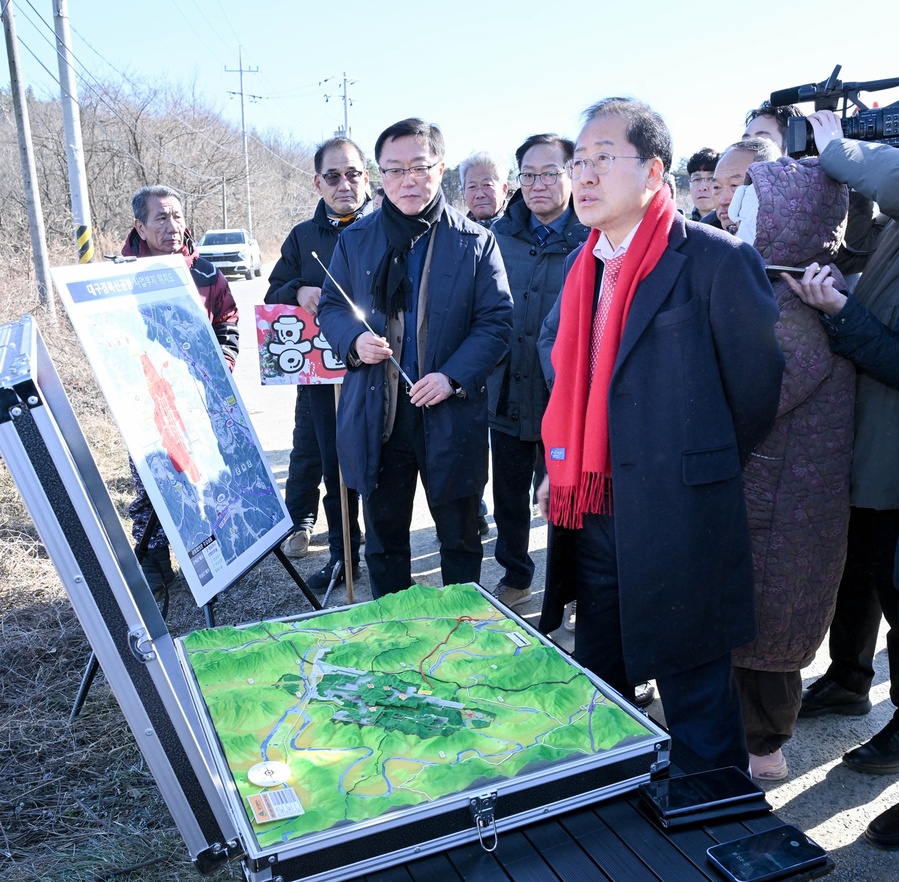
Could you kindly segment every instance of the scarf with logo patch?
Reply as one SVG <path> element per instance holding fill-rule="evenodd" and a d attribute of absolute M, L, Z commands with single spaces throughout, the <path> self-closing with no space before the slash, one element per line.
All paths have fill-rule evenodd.
<path fill-rule="evenodd" d="M 593 229 L 568 274 L 562 292 L 560 324 L 551 355 L 555 378 L 549 403 L 542 422 L 542 436 L 546 452 L 546 463 L 550 484 L 549 520 L 559 526 L 577 529 L 582 527 L 584 513 L 611 513 L 611 457 L 609 431 L 608 399 L 610 384 L 629 310 L 637 288 L 655 267 L 665 250 L 676 209 L 669 188 L 664 185 L 652 200 L 625 255 L 609 307 L 592 381 L 589 373 L 597 258 L 592 254 L 601 230 Z"/>

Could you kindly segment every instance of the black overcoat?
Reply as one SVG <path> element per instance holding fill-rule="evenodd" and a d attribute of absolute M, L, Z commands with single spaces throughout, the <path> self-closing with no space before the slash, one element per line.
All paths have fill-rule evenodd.
<path fill-rule="evenodd" d="M 637 289 L 628 317 L 609 389 L 609 413 L 613 507 L 618 564 L 623 648 L 628 676 L 634 682 L 690 668 L 714 659 L 754 637 L 752 560 L 740 469 L 755 445 L 771 428 L 778 405 L 784 361 L 773 331 L 779 314 L 761 259 L 754 249 L 725 233 L 677 216 L 658 264 Z M 570 530 L 551 528 L 545 597 L 540 629 L 548 633 L 561 623 L 563 605 L 576 597 Z M 555 335 L 565 294 L 545 321 L 540 354 L 549 377 L 554 373 L 545 360 Z M 562 353 L 552 353 L 556 366 Z"/>
<path fill-rule="evenodd" d="M 512 329 L 512 302 L 505 269 L 493 235 L 448 206 L 435 228 L 428 286 L 427 318 L 428 332 L 425 352 L 419 354 L 422 375 L 438 370 L 461 384 L 465 398 L 452 397 L 423 411 L 426 474 L 430 504 L 440 504 L 482 493 L 488 475 L 487 376 L 508 350 Z M 378 334 L 387 335 L 387 317 L 373 306 L 372 282 L 388 243 L 381 213 L 377 212 L 351 225 L 340 237 L 329 268 L 334 278 L 325 280 L 320 308 L 320 325 L 334 351 L 345 361 L 357 336 L 367 330 L 336 288 L 335 279 Z M 385 419 L 387 371 L 395 369 L 387 362 L 348 367 L 337 417 L 339 459 L 346 484 L 367 498 L 378 485 Z"/>

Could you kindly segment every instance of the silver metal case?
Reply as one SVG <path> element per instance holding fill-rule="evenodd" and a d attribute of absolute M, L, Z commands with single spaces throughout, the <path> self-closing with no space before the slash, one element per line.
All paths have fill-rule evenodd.
<path fill-rule="evenodd" d="M 195 632 L 175 641 L 209 743 L 217 746 L 216 762 L 246 853 L 249 879 L 321 880 L 349 878 L 473 840 L 491 851 L 506 830 L 633 789 L 668 764 L 670 737 L 651 720 L 475 584 L 441 589 L 416 587 L 377 601 L 280 620 Z M 305 831 L 306 818 L 276 818 L 274 806 L 264 823 L 256 823 L 250 803 L 271 796 L 305 812 L 331 800 L 340 789 L 335 824 Z M 453 791 L 432 795 L 424 779 L 405 767 L 425 768 L 444 762 L 454 780 Z M 462 752 L 481 752 L 474 731 L 448 719 L 476 721 L 491 776 L 465 771 Z M 373 793 L 381 787 L 400 801 L 418 800 L 364 816 L 369 804 L 391 800 Z M 511 775 L 502 775 L 503 763 L 514 764 L 526 750 L 546 752 Z M 260 785 L 247 779 L 253 765 L 283 774 Z M 620 725 L 622 735 L 605 736 L 610 743 L 601 745 L 599 734 Z M 510 676 L 518 665 L 526 688 Z M 393 731 L 403 726 L 414 731 L 403 738 Z M 496 667 L 496 690 L 486 671 Z M 314 775 L 318 790 L 304 783 Z M 572 715 L 579 715 L 580 729 L 572 725 Z M 454 623 L 466 619 L 465 634 Z M 442 782 L 440 769 L 429 780 Z M 430 645 L 440 649 L 427 658 Z M 567 754 L 557 746 L 571 743 Z M 491 722 L 483 717 L 498 709 Z"/>
<path fill-rule="evenodd" d="M 199 872 L 210 873 L 228 861 L 241 861 L 245 877 L 252 882 L 339 880 L 477 839 L 489 850 L 503 832 L 540 818 L 630 790 L 668 764 L 670 737 L 639 710 L 571 660 L 517 616 L 499 608 L 484 590 L 470 585 L 481 611 L 489 604 L 498 630 L 516 634 L 542 652 L 549 652 L 640 731 L 605 750 L 582 751 L 564 763 L 539 764 L 513 776 L 472 781 L 440 797 L 359 822 L 347 823 L 273 844 L 261 844 L 259 826 L 254 827 L 185 647 L 195 635 L 173 640 L 161 616 L 35 324 L 29 316 L 0 328 L 0 453 L 15 480 L 94 651 Z M 364 615 L 368 603 L 250 627 L 321 629 L 327 615 Z M 222 628 L 193 633 L 207 636 L 212 652 Z"/>

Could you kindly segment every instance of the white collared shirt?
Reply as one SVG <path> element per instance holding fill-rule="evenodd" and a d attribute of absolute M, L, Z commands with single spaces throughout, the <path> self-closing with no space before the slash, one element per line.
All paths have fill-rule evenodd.
<path fill-rule="evenodd" d="M 642 218 L 633 228 L 617 248 L 613 248 L 605 232 L 601 231 L 600 235 L 594 248 L 593 254 L 604 263 L 609 260 L 624 254 L 631 243 L 642 221 Z"/>

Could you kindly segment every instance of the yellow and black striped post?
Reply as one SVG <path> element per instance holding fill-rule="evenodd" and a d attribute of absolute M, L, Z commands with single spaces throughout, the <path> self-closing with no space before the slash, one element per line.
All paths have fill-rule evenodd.
<path fill-rule="evenodd" d="M 94 248 L 92 234 L 92 228 L 88 225 L 75 225 L 76 246 L 78 250 L 79 263 L 84 264 L 92 262 L 94 258 Z"/>

